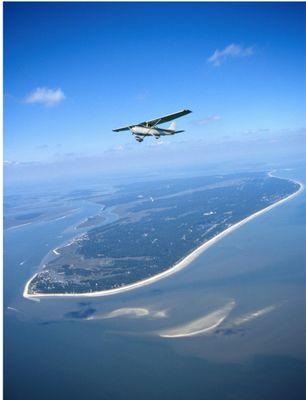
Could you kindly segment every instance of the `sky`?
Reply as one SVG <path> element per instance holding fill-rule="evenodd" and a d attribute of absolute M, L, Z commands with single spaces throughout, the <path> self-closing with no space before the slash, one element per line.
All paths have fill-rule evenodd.
<path fill-rule="evenodd" d="M 302 3 L 4 3 L 4 162 L 8 176 L 24 169 L 41 170 L 50 168 L 77 172 L 90 164 L 105 168 L 120 166 L 140 169 L 144 165 L 164 164 L 173 161 L 179 163 L 183 159 L 192 162 L 196 152 L 198 158 L 211 151 L 217 154 L 221 147 L 224 154 L 231 148 L 244 152 L 258 140 L 262 146 L 279 141 L 283 151 L 287 146 L 286 139 L 299 150 L 306 134 L 305 108 L 306 90 L 306 5 Z M 179 129 L 186 129 L 185 133 L 159 140 L 147 139 L 140 144 L 127 132 L 113 133 L 112 128 L 157 117 L 185 108 L 191 109 L 193 113 L 176 121 Z"/>

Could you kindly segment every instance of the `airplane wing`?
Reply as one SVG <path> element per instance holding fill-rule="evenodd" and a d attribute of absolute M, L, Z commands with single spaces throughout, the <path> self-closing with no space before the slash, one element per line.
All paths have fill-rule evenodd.
<path fill-rule="evenodd" d="M 136 126 L 141 126 L 152 127 L 158 124 L 159 124 L 171 121 L 175 119 L 191 113 L 191 111 L 189 110 L 183 110 L 178 112 L 161 117 L 135 124 L 132 124 L 128 126 L 115 129 L 112 131 L 117 132 L 129 130 L 129 128 Z"/>
<path fill-rule="evenodd" d="M 171 121 L 175 119 L 191 113 L 191 111 L 189 110 L 183 110 L 178 112 L 161 117 L 151 120 L 140 123 L 139 125 L 143 125 L 151 127 L 151 126 L 155 126 L 155 125 Z"/>

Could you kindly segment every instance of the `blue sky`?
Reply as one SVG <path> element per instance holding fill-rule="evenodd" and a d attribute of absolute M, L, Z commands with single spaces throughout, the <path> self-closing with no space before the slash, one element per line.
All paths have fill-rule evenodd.
<path fill-rule="evenodd" d="M 71 159 L 85 159 L 107 155 L 113 151 L 135 152 L 140 159 L 153 147 L 174 146 L 186 140 L 195 146 L 200 142 L 221 142 L 225 140 L 246 140 L 252 135 L 290 135 L 305 128 L 305 100 L 306 86 L 305 65 L 306 45 L 305 4 L 291 3 L 76 3 L 6 3 L 4 7 L 4 80 L 5 110 L 4 159 L 10 164 L 37 162 L 56 163 Z M 115 127 L 176 111 L 183 108 L 190 108 L 194 113 L 178 121 L 178 127 L 187 130 L 184 134 L 157 143 L 152 139 L 139 144 L 127 133 L 116 134 L 111 131 Z"/>

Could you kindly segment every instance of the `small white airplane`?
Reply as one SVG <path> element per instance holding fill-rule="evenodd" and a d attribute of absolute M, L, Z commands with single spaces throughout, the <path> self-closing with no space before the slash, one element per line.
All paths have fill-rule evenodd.
<path fill-rule="evenodd" d="M 178 112 L 161 117 L 151 120 L 115 129 L 113 129 L 114 132 L 118 132 L 130 130 L 133 135 L 138 142 L 142 142 L 146 136 L 153 136 L 158 139 L 162 136 L 172 135 L 183 132 L 185 131 L 181 130 L 177 131 L 175 122 L 172 122 L 168 128 L 158 128 L 157 125 L 174 120 L 175 119 L 191 113 L 191 111 L 187 109 Z"/>

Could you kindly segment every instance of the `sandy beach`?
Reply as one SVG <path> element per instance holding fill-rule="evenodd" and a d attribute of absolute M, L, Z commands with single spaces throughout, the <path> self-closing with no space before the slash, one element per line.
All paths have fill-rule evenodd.
<path fill-rule="evenodd" d="M 227 317 L 235 306 L 235 302 L 236 301 L 232 300 L 221 308 L 201 317 L 186 323 L 182 325 L 167 329 L 157 333 L 159 337 L 168 338 L 181 338 L 185 337 L 196 336 L 209 333 L 219 326 Z"/>
<path fill-rule="evenodd" d="M 286 179 L 297 184 L 300 186 L 298 190 L 290 195 L 258 211 L 233 225 L 221 232 L 211 239 L 201 245 L 176 264 L 167 270 L 149 278 L 136 282 L 132 284 L 108 290 L 85 293 L 66 293 L 44 294 L 40 293 L 34 294 L 29 294 L 28 289 L 31 282 L 35 277 L 37 273 L 28 280 L 25 286 L 23 294 L 24 298 L 41 298 L 64 297 L 96 297 L 112 295 L 135 289 L 147 285 L 151 284 L 159 280 L 167 277 L 185 268 L 201 254 L 218 241 L 243 225 L 259 216 L 284 203 L 294 198 L 304 190 L 304 185 L 300 182 L 290 179 Z M 267 175 L 273 176 L 271 171 Z"/>

